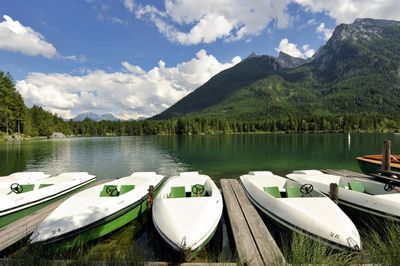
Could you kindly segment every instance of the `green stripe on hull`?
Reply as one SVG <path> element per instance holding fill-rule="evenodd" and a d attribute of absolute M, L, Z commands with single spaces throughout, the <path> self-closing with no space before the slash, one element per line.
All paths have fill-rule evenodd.
<path fill-rule="evenodd" d="M 43 202 L 21 210 L 14 212 L 11 213 L 7 215 L 0 217 L 0 228 L 1 228 L 22 218 L 55 202 L 70 195 L 79 190 L 85 187 L 89 184 L 94 181 L 95 180 L 93 180 L 83 186 L 77 188 L 67 193 L 61 195 L 49 200 Z"/>
<path fill-rule="evenodd" d="M 83 245 L 88 242 L 96 239 L 106 235 L 124 226 L 139 217 L 139 214 L 145 214 L 148 209 L 147 203 L 147 199 L 140 204 L 133 209 L 129 211 L 122 215 L 116 214 L 116 218 L 115 218 L 93 228 L 89 229 L 74 236 L 68 239 L 62 240 L 60 243 L 59 248 L 66 249 L 74 247 L 78 247 Z"/>
<path fill-rule="evenodd" d="M 58 197 L 53 199 L 33 206 L 28 208 L 23 209 L 19 211 L 11 213 L 7 215 L 0 217 L 0 228 L 1 228 L 22 218 L 46 206 L 47 206 L 61 198 L 62 197 Z"/>

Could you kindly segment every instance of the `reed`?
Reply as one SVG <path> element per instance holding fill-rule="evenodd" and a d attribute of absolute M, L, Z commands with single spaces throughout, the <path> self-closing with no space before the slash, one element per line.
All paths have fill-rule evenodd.
<path fill-rule="evenodd" d="M 380 227 L 373 226 L 376 229 L 370 228 L 362 232 L 364 246 L 363 259 L 364 263 L 368 263 L 384 265 L 398 265 L 400 261 L 400 250 L 399 246 L 400 240 L 400 224 L 393 222 L 386 222 Z"/>
<path fill-rule="evenodd" d="M 313 240 L 301 234 L 297 233 L 293 233 L 292 237 L 288 238 L 292 241 L 287 240 L 282 240 L 282 250 L 285 257 L 288 263 L 294 265 L 349 265 L 355 262 L 355 258 L 354 254 L 350 252 L 342 251 L 335 250 L 329 247 L 318 241 Z"/>

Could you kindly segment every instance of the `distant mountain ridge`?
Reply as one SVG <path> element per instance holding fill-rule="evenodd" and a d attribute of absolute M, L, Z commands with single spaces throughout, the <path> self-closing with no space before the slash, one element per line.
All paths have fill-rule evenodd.
<path fill-rule="evenodd" d="M 72 118 L 72 121 L 82 121 L 86 119 L 89 119 L 97 122 L 100 121 L 106 120 L 107 121 L 117 121 L 121 119 L 119 119 L 113 115 L 109 113 L 105 114 L 98 114 L 91 112 L 88 112 L 77 115 L 76 117 Z"/>
<path fill-rule="evenodd" d="M 185 116 L 208 116 L 231 117 L 247 119 L 258 119 L 295 116 L 300 117 L 308 117 L 320 114 L 338 114 L 375 113 L 397 118 L 400 108 L 400 22 L 389 20 L 377 20 L 376 19 L 356 19 L 352 24 L 341 24 L 336 27 L 331 38 L 316 53 L 309 61 L 282 53 L 277 57 L 264 55 L 260 56 L 252 54 L 241 62 L 236 65 L 217 74 L 204 84 L 163 112 L 153 117 L 153 119 L 167 119 Z"/>

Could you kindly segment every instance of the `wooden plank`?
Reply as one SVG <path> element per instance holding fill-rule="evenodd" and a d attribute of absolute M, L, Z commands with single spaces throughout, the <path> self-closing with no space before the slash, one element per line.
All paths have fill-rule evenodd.
<path fill-rule="evenodd" d="M 371 176 L 366 175 L 361 173 L 351 171 L 343 169 L 323 169 L 321 171 L 327 174 L 330 174 L 334 175 L 350 177 L 365 178 L 370 178 L 371 180 Z"/>
<path fill-rule="evenodd" d="M 11 246 L 17 242 L 25 238 L 29 235 L 34 232 L 43 220 L 56 208 L 64 201 L 69 197 L 63 197 L 57 201 L 34 212 L 0 229 L 0 252 L 7 248 Z M 105 183 L 110 181 L 110 179 L 103 179 L 86 186 L 85 189 L 93 186 Z M 83 191 L 79 189 L 71 195 Z"/>
<path fill-rule="evenodd" d="M 235 244 L 238 254 L 239 258 L 243 264 L 250 265 L 262 265 L 263 263 L 262 259 L 259 253 L 245 218 L 240 207 L 236 197 L 233 191 L 229 180 L 225 179 L 221 179 L 221 185 L 226 208 L 227 210 Z"/>
<path fill-rule="evenodd" d="M 247 197 L 243 189 L 238 180 L 233 179 L 229 181 L 236 196 L 246 220 L 252 234 L 252 236 L 256 244 L 261 257 L 266 265 L 272 265 L 284 263 L 285 260 L 283 255 L 265 224 L 259 215 L 257 211 Z"/>

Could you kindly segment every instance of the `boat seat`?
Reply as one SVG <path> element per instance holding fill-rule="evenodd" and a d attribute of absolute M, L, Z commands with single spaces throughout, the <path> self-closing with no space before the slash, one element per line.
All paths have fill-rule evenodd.
<path fill-rule="evenodd" d="M 351 190 L 363 193 L 365 192 L 365 189 L 363 183 L 359 182 L 348 182 L 349 188 Z"/>
<path fill-rule="evenodd" d="M 301 197 L 302 197 L 302 194 L 300 190 L 300 187 L 287 187 L 286 189 L 286 193 L 288 198 Z"/>
<path fill-rule="evenodd" d="M 100 197 L 114 197 L 119 195 L 119 193 L 116 193 L 116 195 L 112 195 L 114 196 L 108 194 L 107 192 L 107 188 L 110 187 L 111 187 L 117 190 L 118 192 L 117 187 L 116 185 L 105 185 L 104 184 L 103 189 L 100 193 Z"/>
<path fill-rule="evenodd" d="M 171 190 L 169 198 L 184 198 L 186 195 L 185 191 L 185 187 L 184 186 L 180 186 L 178 187 L 171 187 Z"/>
<path fill-rule="evenodd" d="M 265 192 L 275 197 L 276 198 L 281 198 L 281 195 L 278 187 L 276 186 L 272 187 L 264 187 L 264 192 Z"/>
<path fill-rule="evenodd" d="M 22 192 L 21 193 L 29 192 L 34 190 L 34 186 L 36 185 L 33 184 L 24 184 L 19 186 L 23 187 L 22 188 Z"/>
<path fill-rule="evenodd" d="M 120 194 L 121 195 L 126 193 L 134 189 L 135 187 L 135 185 L 121 185 Z"/>
<path fill-rule="evenodd" d="M 54 185 L 52 184 L 40 184 L 39 187 L 39 189 L 43 188 Z"/>
<path fill-rule="evenodd" d="M 203 187 L 204 188 L 202 193 L 198 193 L 200 194 L 198 195 L 194 193 L 193 192 L 193 187 L 195 186 L 192 186 L 191 195 L 191 197 L 202 197 L 206 196 L 206 190 L 204 184 Z"/>

